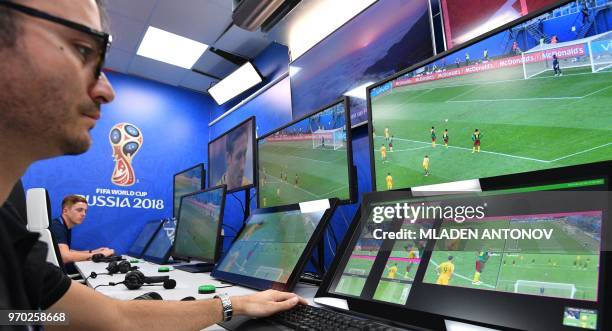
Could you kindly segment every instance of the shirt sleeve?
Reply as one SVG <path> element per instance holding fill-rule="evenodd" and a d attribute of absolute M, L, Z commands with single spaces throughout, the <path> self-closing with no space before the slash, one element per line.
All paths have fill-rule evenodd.
<path fill-rule="evenodd" d="M 48 228 L 51 230 L 53 237 L 57 244 L 63 244 L 68 245 L 68 237 L 66 229 L 63 224 L 62 224 L 57 220 L 53 220 L 50 227 Z"/>
<path fill-rule="evenodd" d="M 24 273 L 27 286 L 27 290 L 34 306 L 46 310 L 61 298 L 68 290 L 71 284 L 71 279 L 58 267 L 45 261 L 47 249 L 47 245 L 39 241 L 33 247 L 27 257 Z"/>

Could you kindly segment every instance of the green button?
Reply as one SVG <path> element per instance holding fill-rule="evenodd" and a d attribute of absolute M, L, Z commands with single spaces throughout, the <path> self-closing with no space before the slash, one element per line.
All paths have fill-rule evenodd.
<path fill-rule="evenodd" d="M 198 292 L 200 294 L 210 294 L 215 293 L 216 289 L 217 288 L 213 285 L 201 285 L 200 287 L 199 285 Z"/>

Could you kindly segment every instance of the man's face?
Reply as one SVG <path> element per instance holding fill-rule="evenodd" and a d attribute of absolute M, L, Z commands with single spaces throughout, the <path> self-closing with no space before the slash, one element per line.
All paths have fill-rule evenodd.
<path fill-rule="evenodd" d="M 68 208 L 64 208 L 62 215 L 65 220 L 73 225 L 81 225 L 84 220 L 87 213 L 88 207 L 86 203 L 81 202 L 77 202 L 77 203 Z"/>
<path fill-rule="evenodd" d="M 66 154 L 80 154 L 88 149 L 92 141 L 89 133 L 100 116 L 100 105 L 112 101 L 115 95 L 110 84 L 103 74 L 99 79 L 94 79 L 95 63 L 84 54 L 86 48 L 99 49 L 92 38 L 86 34 L 49 21 L 25 15 L 16 11 L 11 11 L 18 19 L 18 34 L 16 47 L 0 49 L 0 113 L 0 129 L 4 137 L 17 148 L 27 151 L 27 157 L 31 161 Z M 69 0 L 60 0 L 48 1 L 37 0 L 23 3 L 28 6 L 98 30 L 102 30 L 99 12 L 94 0 L 82 0 L 77 2 Z"/>
<path fill-rule="evenodd" d="M 228 188 L 236 188 L 242 186 L 242 179 L 244 174 L 244 170 L 245 160 L 247 149 L 248 138 L 247 134 L 243 134 L 238 137 L 233 143 L 234 147 L 231 153 L 227 154 L 227 183 Z"/>

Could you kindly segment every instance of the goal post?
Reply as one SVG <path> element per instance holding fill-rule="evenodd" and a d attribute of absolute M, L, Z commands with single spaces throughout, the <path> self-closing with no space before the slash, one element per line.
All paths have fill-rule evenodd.
<path fill-rule="evenodd" d="M 517 280 L 514 285 L 514 293 L 537 295 L 555 297 L 570 298 L 574 298 L 576 293 L 576 288 L 574 284 L 564 283 L 543 282 L 537 281 L 521 280 Z"/>
<path fill-rule="evenodd" d="M 608 32 L 595 36 L 589 41 L 589 53 L 591 58 L 591 62 L 592 72 L 594 73 L 606 71 L 612 71 L 612 31 L 608 31 Z"/>
<path fill-rule="evenodd" d="M 541 76 L 552 76 L 553 68 L 553 56 L 557 57 L 561 71 L 569 68 L 588 67 L 592 67 L 592 64 L 589 49 L 589 40 L 582 39 L 570 42 L 555 44 L 543 44 L 535 47 L 522 53 L 524 79 L 528 79 Z"/>
<path fill-rule="evenodd" d="M 343 127 L 334 129 L 326 130 L 320 129 L 312 132 L 312 137 L 313 149 L 331 149 L 336 150 L 344 147 L 345 135 Z"/>

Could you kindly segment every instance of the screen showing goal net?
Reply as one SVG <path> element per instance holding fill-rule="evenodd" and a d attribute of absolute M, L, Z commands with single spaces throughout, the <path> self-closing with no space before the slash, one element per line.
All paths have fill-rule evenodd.
<path fill-rule="evenodd" d="M 340 102 L 323 109 L 265 136 L 258 140 L 259 202 L 259 207 L 271 207 L 327 198 L 338 198 L 342 200 L 350 199 L 349 170 L 350 160 L 347 147 L 347 128 L 351 128 L 347 121 L 347 116 L 344 102 Z"/>

